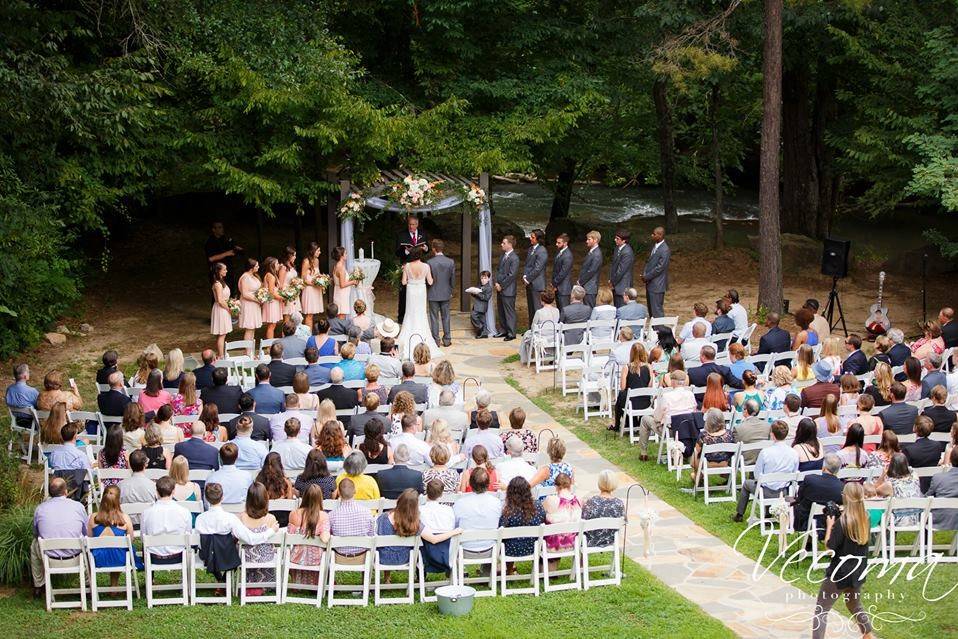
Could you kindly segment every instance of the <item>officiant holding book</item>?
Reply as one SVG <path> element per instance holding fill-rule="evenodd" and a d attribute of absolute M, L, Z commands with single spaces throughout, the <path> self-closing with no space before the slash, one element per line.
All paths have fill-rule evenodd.
<path fill-rule="evenodd" d="M 418 247 L 424 254 L 428 252 L 427 238 L 419 229 L 419 219 L 411 214 L 407 218 L 407 226 L 406 230 L 399 233 L 397 239 L 396 257 L 402 265 L 409 261 L 410 252 L 414 247 Z M 398 320 L 401 324 L 405 316 L 406 296 L 406 286 L 400 284 L 398 310 Z"/>

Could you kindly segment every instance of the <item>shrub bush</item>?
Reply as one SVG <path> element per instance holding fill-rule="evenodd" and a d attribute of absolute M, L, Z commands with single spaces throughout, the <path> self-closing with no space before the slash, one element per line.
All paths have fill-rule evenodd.
<path fill-rule="evenodd" d="M 33 506 L 24 505 L 14 507 L 0 514 L 0 583 L 8 585 L 19 585 L 26 579 L 29 573 L 29 562 L 30 548 L 33 538 Z"/>

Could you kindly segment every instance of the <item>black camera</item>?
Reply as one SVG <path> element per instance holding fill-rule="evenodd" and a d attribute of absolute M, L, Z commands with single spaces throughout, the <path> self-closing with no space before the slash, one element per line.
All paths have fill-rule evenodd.
<path fill-rule="evenodd" d="M 824 513 L 826 517 L 837 518 L 841 515 L 841 508 L 833 501 L 829 501 L 824 508 Z"/>

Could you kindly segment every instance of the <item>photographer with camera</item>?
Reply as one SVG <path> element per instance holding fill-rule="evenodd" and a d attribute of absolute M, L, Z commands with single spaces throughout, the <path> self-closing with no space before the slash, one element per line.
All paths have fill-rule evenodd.
<path fill-rule="evenodd" d="M 817 598 L 812 631 L 812 639 L 824 639 L 826 632 L 828 614 L 840 594 L 864 638 L 873 638 L 870 620 L 860 601 L 861 587 L 864 581 L 867 564 L 869 533 L 869 517 L 864 506 L 864 490 L 860 483 L 850 482 L 845 484 L 842 495 L 843 510 L 831 501 L 826 505 L 825 544 L 834 554 L 828 567 Z"/>

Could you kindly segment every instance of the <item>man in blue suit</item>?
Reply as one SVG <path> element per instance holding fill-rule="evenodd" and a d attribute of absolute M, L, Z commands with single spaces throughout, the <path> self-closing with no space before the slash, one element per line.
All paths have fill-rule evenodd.
<path fill-rule="evenodd" d="M 790 351 L 792 339 L 790 333 L 779 326 L 780 320 L 780 316 L 773 312 L 768 314 L 765 325 L 769 330 L 760 338 L 759 347 L 757 354 L 765 354 L 782 353 Z M 764 371 L 764 364 L 759 364 L 759 369 Z M 772 368 L 779 363 L 778 362 L 772 363 Z M 783 365 L 788 363 L 784 360 L 782 360 Z"/>
<path fill-rule="evenodd" d="M 198 421 L 192 424 L 192 437 L 174 445 L 174 457 L 181 455 L 187 459 L 190 470 L 215 470 L 219 468 L 219 458 L 217 448 L 202 440 L 205 433 L 205 425 Z"/>
<path fill-rule="evenodd" d="M 857 334 L 850 334 L 846 339 L 845 344 L 849 354 L 842 364 L 841 370 L 842 374 L 863 375 L 869 371 L 867 356 L 861 350 L 862 340 Z"/>
<path fill-rule="evenodd" d="M 665 240 L 665 229 L 657 226 L 652 233 L 653 248 L 644 268 L 642 279 L 646 286 L 648 307 L 652 318 L 664 317 L 664 299 L 668 286 L 668 270 L 670 259 L 670 249 Z"/>
<path fill-rule="evenodd" d="M 212 376 L 215 369 L 213 363 L 216 359 L 216 353 L 211 349 L 204 349 L 201 354 L 203 365 L 193 369 L 197 391 L 201 391 L 206 388 L 213 386 L 213 381 Z"/>
<path fill-rule="evenodd" d="M 260 363 L 255 369 L 256 386 L 247 393 L 252 396 L 258 409 L 257 413 L 265 415 L 278 413 L 285 410 L 285 395 L 280 389 L 272 386 L 270 382 L 270 368 L 265 364 Z"/>

